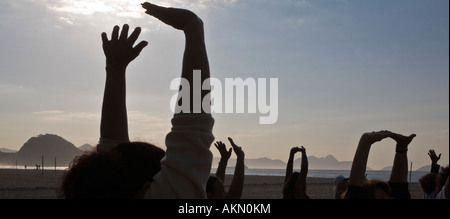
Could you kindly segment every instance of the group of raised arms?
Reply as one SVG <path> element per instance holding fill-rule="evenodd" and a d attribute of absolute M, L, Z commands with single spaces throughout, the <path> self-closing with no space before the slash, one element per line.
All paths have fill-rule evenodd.
<path fill-rule="evenodd" d="M 240 199 L 244 190 L 245 154 L 242 148 L 235 144 L 232 138 L 228 138 L 231 148 L 227 149 L 226 144 L 220 141 L 214 142 L 215 138 L 212 132 L 215 121 L 207 108 L 191 98 L 184 100 L 180 94 L 171 123 L 172 127 L 165 140 L 166 150 L 146 142 L 133 142 L 129 140 L 126 100 L 126 77 L 128 65 L 137 58 L 148 44 L 145 40 L 137 43 L 142 28 L 136 27 L 129 35 L 130 27 L 126 24 L 121 27 L 115 25 L 110 36 L 105 33 L 101 34 L 106 62 L 106 76 L 101 118 L 99 143 L 94 151 L 88 152 L 74 159 L 64 174 L 59 191 L 59 198 L 72 199 L 113 198 L 122 199 L 142 198 L 157 199 Z M 342 198 L 410 198 L 407 183 L 407 156 L 408 146 L 415 135 L 405 136 L 387 131 L 367 133 L 362 136 L 356 152 L 347 187 L 343 189 Z M 174 28 L 183 32 L 185 36 L 185 46 L 180 77 L 193 85 L 194 71 L 200 71 L 202 84 L 211 77 L 205 42 L 203 21 L 193 12 L 183 9 L 163 7 L 146 2 L 141 5 L 147 14 Z M 365 181 L 365 171 L 371 144 L 389 137 L 397 141 L 396 152 L 390 183 Z M 305 147 L 293 147 L 290 152 L 282 193 L 284 199 L 308 199 L 306 184 L 308 162 Z M 224 185 L 226 168 L 233 151 L 237 158 L 234 175 L 227 192 Z M 216 173 L 211 175 L 212 155 L 210 148 L 213 142 L 221 157 Z M 301 172 L 293 172 L 294 155 L 298 152 L 302 152 Z M 448 199 L 448 177 L 444 183 L 437 184 L 437 179 L 434 187 L 444 187 Z M 210 90 L 202 90 L 199 94 L 204 101 L 208 96 Z M 192 86 L 186 88 L 180 85 L 180 89 L 190 89 L 190 98 L 195 94 Z M 189 111 L 181 107 L 184 101 L 189 103 Z M 441 192 L 436 189 L 432 191 L 438 196 Z M 149 68 L 149 75 L 155 73 Z"/>
<path fill-rule="evenodd" d="M 364 133 L 361 137 L 356 150 L 352 164 L 349 177 L 337 176 L 334 181 L 335 199 L 411 199 L 411 195 L 409 189 L 409 184 L 407 180 L 408 172 L 408 158 L 407 154 L 409 145 L 416 136 L 415 134 L 407 136 L 389 131 L 384 130 L 376 132 Z M 308 169 L 308 164 L 305 147 L 295 147 L 291 149 L 286 171 L 285 183 L 283 189 L 283 199 L 310 199 L 307 193 L 306 184 L 306 180 Z M 392 138 L 396 143 L 394 160 L 389 180 L 387 182 L 379 179 L 367 179 L 366 171 L 370 150 L 373 144 L 387 138 Z M 437 163 L 442 155 L 436 155 L 435 150 L 430 150 L 428 154 L 431 160 L 431 169 L 430 173 L 423 176 L 419 179 L 419 183 L 424 193 L 423 199 L 449 199 L 449 165 L 443 168 Z M 296 152 L 302 152 L 301 172 L 293 172 L 293 157 Z"/>

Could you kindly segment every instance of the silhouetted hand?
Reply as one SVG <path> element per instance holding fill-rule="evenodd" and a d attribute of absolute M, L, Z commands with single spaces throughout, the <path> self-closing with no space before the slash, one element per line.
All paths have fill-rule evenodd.
<path fill-rule="evenodd" d="M 389 136 L 397 142 L 396 149 L 399 150 L 407 150 L 408 148 L 408 146 L 416 136 L 417 135 L 413 134 L 409 136 L 405 136 L 400 134 L 394 133 L 391 134 L 393 135 Z"/>
<path fill-rule="evenodd" d="M 102 33 L 103 48 L 106 58 L 106 67 L 119 70 L 124 70 L 128 65 L 131 61 L 133 61 L 148 44 L 148 42 L 144 41 L 133 47 L 141 32 L 141 28 L 138 26 L 128 38 L 129 25 L 125 24 L 122 29 L 120 36 L 119 35 L 120 26 L 115 26 L 112 33 L 111 40 L 108 40 L 107 33 Z"/>
<path fill-rule="evenodd" d="M 290 155 L 294 155 L 295 153 L 303 151 L 302 150 L 302 148 L 295 146 L 297 147 L 292 147 L 290 153 Z"/>
<path fill-rule="evenodd" d="M 368 133 L 364 133 L 361 138 L 361 141 L 363 141 L 369 145 L 373 144 L 382 140 L 389 137 L 392 137 L 393 133 L 389 131 L 383 130 L 385 131 L 372 132 Z"/>
<path fill-rule="evenodd" d="M 244 158 L 245 156 L 245 154 L 241 147 L 237 146 L 234 142 L 232 138 L 229 137 L 228 139 L 230 142 L 233 148 L 234 152 L 235 152 L 237 157 L 240 158 Z"/>
<path fill-rule="evenodd" d="M 432 164 L 437 164 L 437 163 L 440 159 L 441 158 L 441 154 L 440 153 L 438 157 L 435 152 L 435 151 L 431 149 L 428 154 L 432 162 Z"/>
<path fill-rule="evenodd" d="M 175 8 L 168 8 L 160 6 L 147 2 L 141 4 L 144 9 L 146 9 L 145 13 L 150 15 L 158 19 L 166 24 L 175 28 L 179 30 L 186 30 L 190 25 L 203 24 L 196 14 L 190 11 L 185 9 Z"/>
<path fill-rule="evenodd" d="M 217 148 L 221 155 L 221 159 L 225 159 L 228 160 L 231 156 L 232 152 L 232 148 L 231 147 L 228 151 L 226 147 L 226 146 L 223 142 L 219 141 L 218 140 L 215 144 L 214 142 L 215 147 Z"/>
<path fill-rule="evenodd" d="M 306 150 L 304 146 L 301 146 L 300 148 L 300 152 L 305 153 L 306 153 Z"/>

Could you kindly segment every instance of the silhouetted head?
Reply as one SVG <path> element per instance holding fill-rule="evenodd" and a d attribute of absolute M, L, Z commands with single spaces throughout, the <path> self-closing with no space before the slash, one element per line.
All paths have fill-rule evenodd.
<path fill-rule="evenodd" d="M 224 183 L 217 177 L 213 175 L 211 175 L 208 179 L 206 186 L 206 191 L 208 200 L 209 199 L 222 199 L 226 198 L 226 194 L 224 186 Z"/>
<path fill-rule="evenodd" d="M 341 175 L 335 177 L 334 182 L 335 195 L 335 199 L 343 199 L 345 196 L 348 186 L 349 182 L 349 178 L 347 178 Z"/>
<path fill-rule="evenodd" d="M 366 189 L 367 199 L 390 199 L 390 196 L 391 192 L 390 187 L 388 183 L 384 181 L 373 179 L 369 180 L 366 180 L 364 184 L 364 188 Z"/>
<path fill-rule="evenodd" d="M 102 150 L 95 150 L 84 154 L 74 159 L 65 173 L 62 180 L 60 196 L 67 199 L 78 198 L 119 198 L 123 199 L 134 198 L 143 198 L 145 191 L 149 188 L 154 176 L 160 171 L 161 167 L 160 161 L 164 157 L 165 153 L 162 149 L 150 144 L 138 142 L 126 143 L 120 144 L 108 151 Z"/>
<path fill-rule="evenodd" d="M 419 179 L 419 183 L 423 191 L 428 195 L 435 191 L 436 186 L 436 182 L 437 174 L 435 173 L 429 173 L 423 176 Z"/>

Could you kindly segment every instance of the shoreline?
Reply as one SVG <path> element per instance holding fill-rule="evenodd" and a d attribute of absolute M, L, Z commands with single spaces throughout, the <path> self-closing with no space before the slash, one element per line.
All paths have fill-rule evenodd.
<path fill-rule="evenodd" d="M 44 170 L 44 175 L 41 170 L 31 169 L 0 169 L 0 199 L 57 199 L 57 189 L 64 170 Z M 282 199 L 281 193 L 284 180 L 284 176 L 273 176 L 245 175 L 244 188 L 242 199 Z M 333 178 L 329 178 L 307 177 L 307 191 L 311 199 L 334 199 L 334 191 Z M 411 199 L 421 199 L 423 193 L 418 183 L 410 183 Z M 227 191 L 232 179 L 232 175 L 226 175 L 224 184 Z"/>

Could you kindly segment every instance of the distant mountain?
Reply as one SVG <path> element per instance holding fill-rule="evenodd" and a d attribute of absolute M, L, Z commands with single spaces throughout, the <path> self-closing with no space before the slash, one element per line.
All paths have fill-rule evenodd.
<path fill-rule="evenodd" d="M 415 171 L 419 171 L 430 172 L 431 170 L 431 165 L 427 165 L 425 166 L 424 166 L 420 168 L 419 168 Z"/>
<path fill-rule="evenodd" d="M 391 171 L 393 166 L 388 166 L 381 169 L 383 171 Z"/>
<path fill-rule="evenodd" d="M 96 148 L 89 144 L 85 144 L 83 145 L 82 145 L 79 147 L 78 148 L 83 151 L 90 151 Z"/>
<path fill-rule="evenodd" d="M 309 169 L 318 169 L 339 170 L 350 170 L 351 168 L 352 161 L 339 161 L 331 155 L 327 155 L 329 156 L 319 158 L 314 156 L 308 156 Z M 285 169 L 287 164 L 287 163 L 281 160 L 275 160 L 264 157 L 266 158 L 250 159 L 245 158 L 245 163 L 249 168 L 254 169 Z M 294 168 L 299 168 L 301 163 L 301 158 L 297 158 L 299 159 L 294 160 Z M 213 163 L 213 168 L 217 168 L 220 158 L 214 158 Z M 228 166 L 235 166 L 236 159 L 231 158 L 228 163 Z M 370 170 L 369 166 L 367 169 Z"/>
<path fill-rule="evenodd" d="M 7 153 L 14 153 L 18 151 L 16 150 L 14 150 L 6 148 L 0 148 L 0 152 Z"/>
<path fill-rule="evenodd" d="M 15 165 L 16 161 L 18 165 L 34 166 L 35 164 L 42 165 L 42 157 L 44 161 L 44 166 L 54 166 L 56 161 L 56 166 L 68 166 L 71 161 L 77 156 L 82 154 L 84 152 L 79 149 L 74 145 L 63 138 L 59 136 L 51 134 L 46 134 L 30 138 L 20 149 L 17 153 L 0 153 L 0 163 L 5 165 Z"/>
<path fill-rule="evenodd" d="M 352 161 L 339 161 L 331 155 L 327 155 L 326 157 L 322 157 L 320 158 L 313 156 L 308 156 L 309 169 L 320 169 L 339 170 L 349 170 L 351 169 Z M 300 166 L 301 158 L 297 158 L 294 162 L 299 164 Z"/>
<path fill-rule="evenodd" d="M 265 157 L 265 158 L 250 159 L 246 158 L 245 160 L 245 164 L 248 168 L 261 169 L 279 169 L 286 168 L 286 163 L 280 160 L 273 160 Z M 232 158 L 231 158 L 228 163 L 227 167 L 232 167 L 236 166 L 236 159 Z M 217 168 L 220 158 L 215 157 L 213 160 L 213 168 Z"/>

